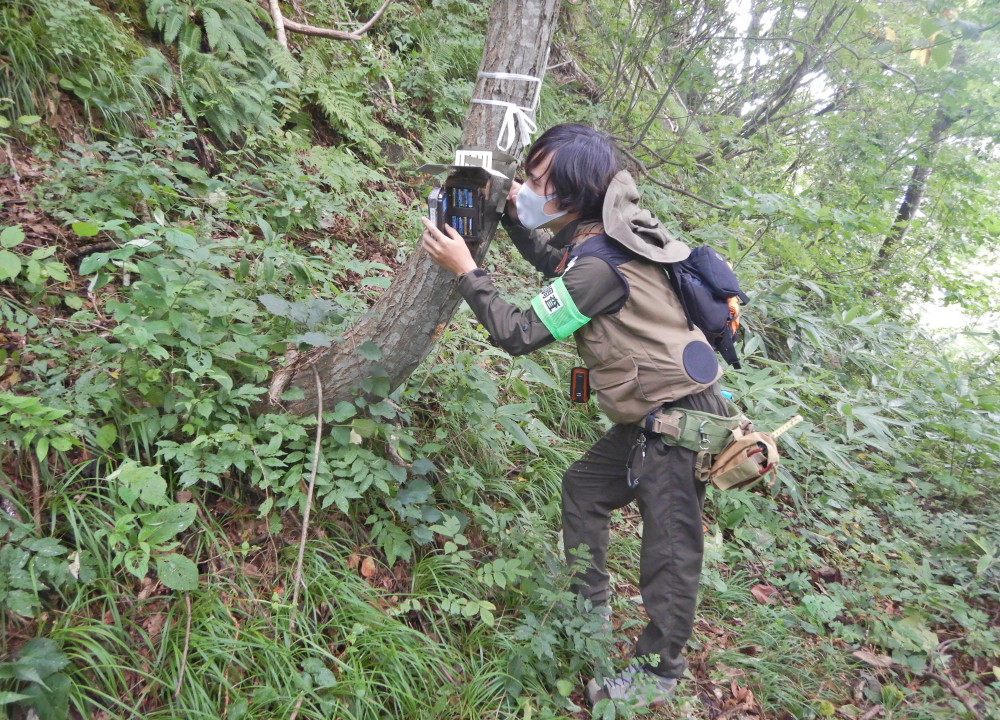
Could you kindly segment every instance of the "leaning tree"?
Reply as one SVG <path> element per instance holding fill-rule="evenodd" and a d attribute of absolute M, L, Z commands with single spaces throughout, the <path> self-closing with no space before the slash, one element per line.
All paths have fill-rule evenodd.
<path fill-rule="evenodd" d="M 284 391 L 294 386 L 303 390 L 304 398 L 284 405 L 289 412 L 300 414 L 315 413 L 321 398 L 324 405 L 346 398 L 373 372 L 373 363 L 386 373 L 393 388 L 402 383 L 428 354 L 461 301 L 453 274 L 436 266 L 423 251 L 413 252 L 382 297 L 331 347 L 293 353 L 273 377 L 268 401 L 275 405 Z M 473 98 L 502 102 L 498 104 L 474 102 L 470 106 L 461 137 L 461 145 L 496 151 L 505 123 L 519 130 L 520 121 L 513 107 L 529 107 L 536 93 L 538 83 L 489 77 L 490 73 L 511 73 L 543 79 L 558 12 L 557 0 L 496 0 L 491 6 L 483 56 Z M 496 219 L 482 230 L 483 241 L 473 251 L 478 263 L 484 256 L 497 227 Z M 518 161 L 524 151 L 525 137 L 518 131 L 506 152 Z M 382 355 L 377 361 L 368 360 L 356 351 L 368 342 L 376 344 Z M 418 228 L 399 228 L 399 234 L 418 232 Z M 314 382 L 317 370 L 320 382 Z"/>

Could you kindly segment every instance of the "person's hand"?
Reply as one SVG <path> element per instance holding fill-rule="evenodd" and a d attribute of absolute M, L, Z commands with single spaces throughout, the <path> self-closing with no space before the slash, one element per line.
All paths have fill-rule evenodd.
<path fill-rule="evenodd" d="M 445 228 L 447 234 L 443 233 L 426 217 L 421 217 L 426 230 L 420 237 L 421 245 L 435 263 L 457 275 L 473 270 L 478 267 L 465 241 L 455 229 L 449 226 Z"/>
<path fill-rule="evenodd" d="M 516 201 L 516 197 L 522 185 L 516 181 L 512 181 L 510 189 L 507 196 L 506 211 L 508 217 L 516 223 L 520 224 L 517 214 Z"/>

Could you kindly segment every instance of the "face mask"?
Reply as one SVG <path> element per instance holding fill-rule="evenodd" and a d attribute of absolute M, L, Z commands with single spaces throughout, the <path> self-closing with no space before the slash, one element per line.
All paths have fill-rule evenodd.
<path fill-rule="evenodd" d="M 559 218 L 567 214 L 568 210 L 563 210 L 553 214 L 546 213 L 543 208 L 548 201 L 555 198 L 555 194 L 544 196 L 539 195 L 526 185 L 522 185 L 516 196 L 516 207 L 519 223 L 528 230 L 536 229 L 555 219 Z"/>

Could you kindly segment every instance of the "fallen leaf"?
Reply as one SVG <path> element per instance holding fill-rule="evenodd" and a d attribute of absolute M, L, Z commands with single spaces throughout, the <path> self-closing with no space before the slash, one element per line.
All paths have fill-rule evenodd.
<path fill-rule="evenodd" d="M 716 663 L 715 668 L 725 677 L 731 679 L 745 677 L 746 671 L 742 669 L 730 667 L 722 663 Z"/>
<path fill-rule="evenodd" d="M 881 655 L 877 655 L 868 651 L 863 650 L 853 651 L 852 655 L 868 665 L 883 668 L 889 668 L 893 666 L 893 661 L 890 656 Z"/>
<path fill-rule="evenodd" d="M 146 600 L 151 597 L 159 582 L 148 576 L 142 580 L 141 588 L 136 598 L 141 601 Z"/>
<path fill-rule="evenodd" d="M 772 597 L 778 592 L 776 587 L 768 585 L 755 585 L 750 590 L 751 593 L 756 600 L 762 604 L 774 604 L 778 600 Z"/>
<path fill-rule="evenodd" d="M 357 569 L 361 561 L 360 557 L 354 553 L 353 555 L 349 556 L 346 562 L 347 568 L 351 570 Z"/>
<path fill-rule="evenodd" d="M 166 622 L 166 614 L 162 613 L 157 613 L 147 618 L 142 624 L 148 635 L 152 637 L 159 635 Z"/>
<path fill-rule="evenodd" d="M 181 503 L 186 503 L 191 501 L 193 497 L 193 493 L 189 490 L 181 490 L 176 493 L 176 502 Z"/>
<path fill-rule="evenodd" d="M 748 688 L 740 686 L 735 680 L 732 680 L 730 687 L 734 699 L 741 705 L 745 705 L 748 710 L 753 709 L 756 703 L 753 692 Z"/>
<path fill-rule="evenodd" d="M 810 570 L 810 576 L 817 585 L 821 581 L 825 583 L 843 583 L 842 573 L 837 569 L 826 566 L 820 568 Z"/>
<path fill-rule="evenodd" d="M 375 561 L 370 557 L 365 557 L 361 563 L 361 575 L 367 579 L 371 578 L 375 573 Z"/>

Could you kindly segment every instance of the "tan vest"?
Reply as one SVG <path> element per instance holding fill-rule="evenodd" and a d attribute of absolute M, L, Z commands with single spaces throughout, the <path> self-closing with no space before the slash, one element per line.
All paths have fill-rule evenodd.
<path fill-rule="evenodd" d="M 591 387 L 597 391 L 599 404 L 611 420 L 617 423 L 635 423 L 656 408 L 707 388 L 723 374 L 716 356 L 700 329 L 689 329 L 686 317 L 662 265 L 632 259 L 616 266 L 629 285 L 629 296 L 619 311 L 596 316 L 575 333 L 578 351 L 589 369 Z"/>

